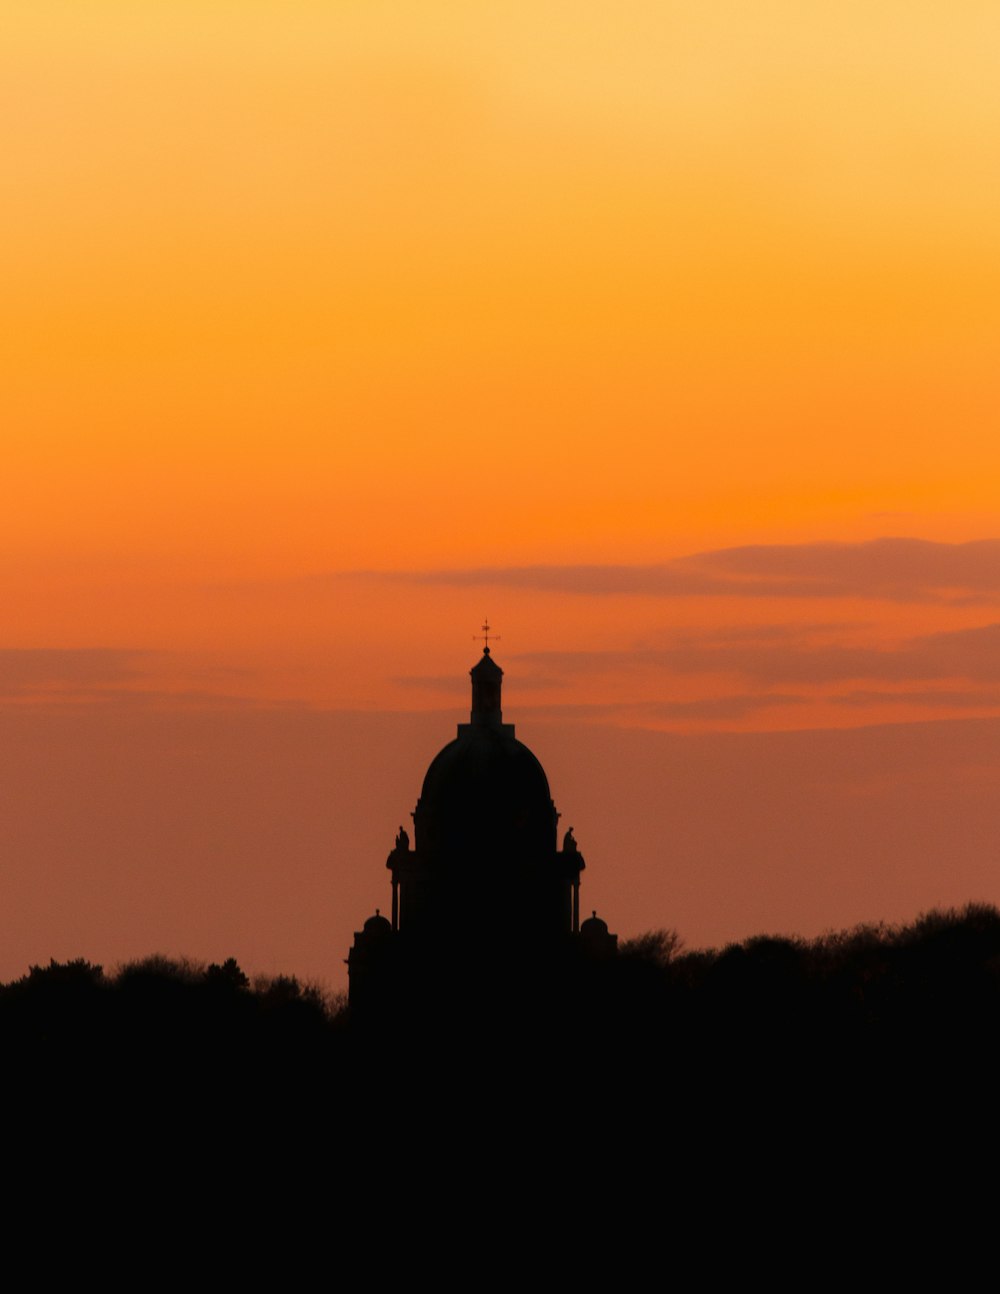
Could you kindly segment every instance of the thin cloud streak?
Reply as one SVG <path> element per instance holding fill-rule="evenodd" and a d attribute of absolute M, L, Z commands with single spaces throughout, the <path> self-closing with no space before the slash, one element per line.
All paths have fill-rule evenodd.
<path fill-rule="evenodd" d="M 915 637 L 892 649 L 827 643 L 817 645 L 785 643 L 778 649 L 764 643 L 719 640 L 709 633 L 703 642 L 689 640 L 680 645 L 656 649 L 573 652 L 569 651 L 527 653 L 515 659 L 553 674 L 572 675 L 657 671 L 686 675 L 735 675 L 762 685 L 776 686 L 781 684 L 816 685 L 868 679 L 899 683 L 963 678 L 981 682 L 1000 681 L 1000 622 L 976 628 Z"/>
<path fill-rule="evenodd" d="M 454 694 L 459 690 L 469 685 L 459 676 L 453 675 L 413 675 L 409 676 L 395 676 L 390 680 L 393 684 L 408 690 Z M 530 691 L 552 690 L 566 687 L 566 680 L 555 676 L 519 675 L 517 679 L 517 688 L 519 692 Z"/>
<path fill-rule="evenodd" d="M 89 688 L 126 683 L 138 677 L 144 653 L 138 651 L 114 648 L 72 649 L 35 648 L 0 648 L 0 696 L 10 698 L 32 694 L 39 690 L 58 688 Z"/>
<path fill-rule="evenodd" d="M 73 711 L 84 707 L 105 710 L 132 710 L 247 709 L 270 708 L 273 703 L 254 696 L 197 684 L 206 674 L 204 666 L 189 658 L 179 658 L 177 654 L 121 648 L 0 648 L 0 699 L 7 707 Z M 213 665 L 208 677 L 218 676 L 229 683 L 240 671 Z M 169 665 L 176 678 L 176 687 L 163 686 L 163 665 Z M 294 701 L 283 700 L 282 708 L 298 708 Z"/>
<path fill-rule="evenodd" d="M 641 724 L 680 720 L 703 721 L 735 721 L 773 707 L 792 707 L 806 704 L 810 699 L 796 694 L 739 694 L 680 701 L 635 701 L 583 704 L 524 706 L 518 711 L 533 718 L 613 723 L 624 720 L 634 720 Z"/>
<path fill-rule="evenodd" d="M 871 689 L 861 689 L 827 698 L 834 705 L 864 709 L 874 706 L 895 704 L 910 707 L 919 706 L 929 708 L 952 709 L 983 709 L 991 707 L 1000 707 L 1000 688 L 988 690 L 978 689 L 965 691 L 955 690 L 924 690 L 883 691 Z"/>
<path fill-rule="evenodd" d="M 951 544 L 910 538 L 882 538 L 864 542 L 750 546 L 708 551 L 656 564 L 606 564 L 542 565 L 408 571 L 356 571 L 337 578 L 359 578 L 416 585 L 479 588 L 509 588 L 587 596 L 802 598 L 860 598 L 902 603 L 943 602 L 964 605 L 1000 600 L 1000 539 Z"/>

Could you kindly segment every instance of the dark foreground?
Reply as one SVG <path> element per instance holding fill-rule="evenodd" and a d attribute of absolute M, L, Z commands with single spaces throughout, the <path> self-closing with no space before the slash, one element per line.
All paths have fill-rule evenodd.
<path fill-rule="evenodd" d="M 959 912 L 933 913 L 904 928 L 866 927 L 808 942 L 761 937 L 719 951 L 680 953 L 668 932 L 631 940 L 615 959 L 489 966 L 449 964 L 449 974 L 362 1018 L 290 978 L 250 984 L 234 961 L 202 967 L 153 958 L 108 974 L 88 963 L 50 964 L 0 988 L 0 1024 L 11 1143 L 21 1174 L 40 1172 L 87 1204 L 88 1191 L 119 1193 L 121 1208 L 180 1190 L 194 1218 L 287 1217 L 288 1209 L 339 1217 L 338 1227 L 438 1228 L 438 1244 L 461 1245 L 455 1227 L 541 1228 L 548 1242 L 583 1231 L 596 1242 L 627 1205 L 640 1247 L 656 1236 L 742 1223 L 810 1229 L 845 1211 L 855 1216 L 837 1245 L 881 1219 L 887 1227 L 949 1206 L 981 1172 L 992 1186 L 1000 1070 L 1000 911 L 974 904 Z"/>

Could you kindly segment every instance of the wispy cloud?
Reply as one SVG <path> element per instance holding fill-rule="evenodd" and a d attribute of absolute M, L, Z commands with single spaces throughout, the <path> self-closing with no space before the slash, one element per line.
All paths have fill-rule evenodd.
<path fill-rule="evenodd" d="M 51 648 L 0 648 L 0 703 L 68 707 L 88 706 L 107 710 L 166 709 L 179 710 L 260 708 L 268 703 L 223 688 L 197 686 L 197 675 L 205 676 L 205 667 L 194 666 L 195 686 L 176 678 L 176 687 L 164 686 L 163 667 L 167 663 L 177 675 L 177 658 L 169 654 L 118 648 L 59 649 Z M 207 674 L 230 685 L 238 671 L 213 665 Z M 192 663 L 187 660 L 185 673 L 192 671 Z"/>
<path fill-rule="evenodd" d="M 467 685 L 460 676 L 452 675 L 395 676 L 391 681 L 398 686 L 410 690 L 453 694 Z M 517 680 L 518 692 L 550 690 L 566 686 L 566 680 L 553 675 L 546 676 L 520 673 Z"/>
<path fill-rule="evenodd" d="M 894 601 L 910 601 L 1000 593 L 1000 539 L 951 544 L 908 538 L 884 538 L 862 543 L 833 543 L 736 547 L 698 555 L 688 560 L 706 563 L 713 569 L 745 580 L 779 579 L 809 595 L 878 597 Z"/>
<path fill-rule="evenodd" d="M 134 680 L 139 675 L 143 654 L 135 651 L 109 648 L 83 649 L 56 649 L 48 648 L 28 649 L 0 648 L 0 697 L 13 698 L 56 689 L 88 689 L 118 685 Z"/>
<path fill-rule="evenodd" d="M 879 599 L 894 602 L 992 602 L 1000 599 L 1000 539 L 951 544 L 908 538 L 883 538 L 865 542 L 749 546 L 707 551 L 657 564 L 565 564 L 353 573 L 354 577 L 419 585 L 491 589 L 511 588 L 587 596 L 648 596 L 668 598 L 706 596 Z"/>
<path fill-rule="evenodd" d="M 982 627 L 915 637 L 891 648 L 794 641 L 794 628 L 789 629 L 788 639 L 778 644 L 728 637 L 709 631 L 702 640 L 688 639 L 678 644 L 655 649 L 600 651 L 568 651 L 528 653 L 516 659 L 555 675 L 626 674 L 654 671 L 684 675 L 733 675 L 762 687 L 786 685 L 812 686 L 868 679 L 895 683 L 956 679 L 984 682 L 1000 681 L 1000 623 Z"/>
<path fill-rule="evenodd" d="M 576 720 L 613 722 L 633 720 L 641 724 L 677 721 L 701 721 L 724 722 L 740 720 L 753 714 L 773 708 L 797 707 L 807 703 L 807 697 L 791 694 L 746 693 L 673 701 L 628 701 L 588 704 L 554 704 L 523 707 L 523 711 L 535 717 Z"/>
<path fill-rule="evenodd" d="M 858 689 L 845 694 L 835 695 L 828 699 L 837 706 L 865 709 L 879 705 L 899 705 L 911 708 L 916 706 L 934 709 L 969 709 L 980 710 L 1000 706 L 1000 687 L 992 689 L 935 689 L 894 691 L 870 689 Z"/>

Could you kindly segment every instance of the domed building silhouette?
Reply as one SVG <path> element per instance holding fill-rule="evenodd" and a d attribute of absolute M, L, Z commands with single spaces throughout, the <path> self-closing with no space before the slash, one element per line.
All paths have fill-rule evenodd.
<path fill-rule="evenodd" d="M 543 767 L 531 750 L 516 738 L 514 725 L 503 722 L 501 699 L 503 671 L 493 659 L 487 641 L 481 658 L 471 670 L 472 698 L 470 722 L 459 724 L 457 736 L 430 762 L 413 815 L 414 843 L 402 826 L 386 863 L 391 876 L 391 920 L 377 911 L 357 933 L 348 958 L 350 1003 L 356 1008 L 397 989 L 400 979 L 432 964 L 440 974 L 466 974 L 473 967 L 500 975 L 515 960 L 568 957 L 578 952 L 598 956 L 614 953 L 618 939 L 595 914 L 580 926 L 579 893 L 585 862 L 570 827 L 558 848 L 558 814 Z"/>

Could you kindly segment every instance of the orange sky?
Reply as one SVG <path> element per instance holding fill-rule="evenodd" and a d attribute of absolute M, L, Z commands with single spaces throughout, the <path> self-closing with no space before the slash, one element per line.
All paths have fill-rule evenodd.
<path fill-rule="evenodd" d="M 0 56 L 0 399 L 2 444 L 0 702 L 19 722 L 70 723 L 129 706 L 167 722 L 197 712 L 435 712 L 443 743 L 464 706 L 473 628 L 491 614 L 518 726 L 549 725 L 556 750 L 586 723 L 596 761 L 610 759 L 623 727 L 696 737 L 947 721 L 965 732 L 1000 709 L 992 625 L 1000 620 L 1000 549 L 960 546 L 999 535 L 1000 103 L 994 87 L 1000 11 L 985 3 L 702 3 L 419 3 L 39 0 L 7 18 Z M 746 906 L 713 926 L 707 898 L 676 916 L 667 880 L 661 892 L 611 914 L 621 927 L 685 922 L 693 939 L 747 934 L 769 915 Z M 67 823 L 64 836 L 7 824 L 9 846 L 73 866 L 73 779 L 45 812 Z M 388 833 L 414 800 L 437 737 L 412 739 L 398 789 L 369 808 Z M 13 914 L 20 955 L 43 957 L 66 931 Z M 381 866 L 331 849 L 330 904 L 359 893 L 352 869 Z M 771 920 L 816 925 L 819 891 L 775 908 Z M 340 974 L 289 935 L 273 957 Z M 928 858 L 899 892 L 900 915 L 927 894 Z M 882 916 L 889 892 L 845 907 L 843 919 Z M 182 922 L 145 932 L 190 952 Z M 137 725 L 134 759 L 152 758 L 156 729 Z M 657 817 L 633 829 L 642 854 L 664 828 Z M 107 960 L 119 944 L 104 927 L 87 948 Z M 224 903 L 205 926 L 226 939 Z M 330 919 L 341 944 L 356 913 Z M 931 542 L 869 546 L 884 535 Z M 610 805 L 606 840 L 622 825 Z"/>

